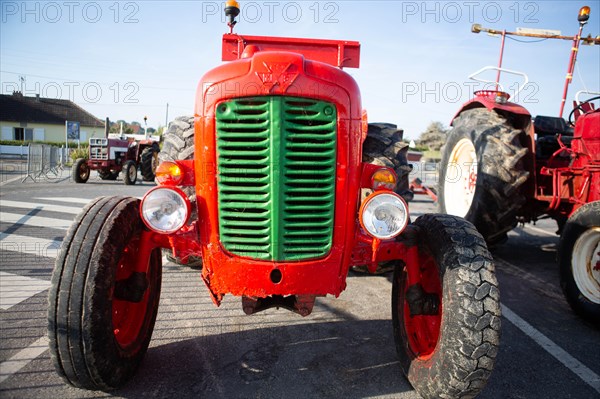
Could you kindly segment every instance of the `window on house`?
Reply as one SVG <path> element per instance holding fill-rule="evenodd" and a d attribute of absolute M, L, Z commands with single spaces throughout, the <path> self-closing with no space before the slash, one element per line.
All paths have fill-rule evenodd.
<path fill-rule="evenodd" d="M 18 127 L 20 128 L 14 128 L 14 140 L 21 141 L 32 141 L 33 139 L 33 129 L 31 128 L 22 128 Z"/>

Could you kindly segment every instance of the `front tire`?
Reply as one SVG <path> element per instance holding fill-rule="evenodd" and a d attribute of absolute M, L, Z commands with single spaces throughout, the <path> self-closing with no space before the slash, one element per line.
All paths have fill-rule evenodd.
<path fill-rule="evenodd" d="M 483 389 L 492 371 L 500 340 L 500 309 L 498 285 L 494 272 L 493 262 L 482 237 L 471 224 L 460 218 L 449 215 L 423 215 L 416 220 L 419 263 L 420 275 L 419 285 L 429 298 L 433 297 L 437 304 L 428 311 L 411 313 L 407 296 L 409 289 L 406 268 L 401 265 L 397 266 L 394 273 L 392 291 L 392 317 L 396 347 L 402 369 L 411 384 L 423 398 L 453 398 L 474 397 Z"/>
<path fill-rule="evenodd" d="M 438 197 L 440 212 L 463 217 L 474 224 L 490 246 L 506 240 L 506 233 L 516 226 L 518 212 L 526 201 L 524 190 L 529 174 L 526 170 L 524 159 L 529 150 L 520 142 L 525 135 L 523 130 L 513 128 L 505 118 L 495 112 L 482 108 L 463 111 L 454 122 L 454 127 L 448 134 L 446 143 L 442 150 L 442 157 L 439 180 Z"/>
<path fill-rule="evenodd" d="M 559 260 L 561 288 L 569 304 L 575 313 L 584 319 L 600 327 L 600 201 L 595 201 L 581 206 L 567 221 L 560 238 L 558 255 Z"/>
<path fill-rule="evenodd" d="M 148 267 L 146 273 L 135 273 L 133 268 L 139 255 L 140 234 L 144 226 L 139 215 L 139 200 L 131 197 L 101 197 L 88 204 L 78 216 L 69 230 L 61 248 L 52 277 L 52 283 L 49 294 L 48 331 L 51 356 L 56 370 L 66 382 L 76 387 L 94 390 L 110 390 L 124 385 L 136 371 L 148 348 L 157 313 L 161 284 L 161 262 L 160 249 L 155 249 L 146 254 Z"/>
<path fill-rule="evenodd" d="M 90 176 L 90 170 L 87 164 L 87 160 L 82 158 L 78 158 L 75 162 L 72 167 L 72 176 L 73 180 L 77 183 L 86 183 Z"/>
<path fill-rule="evenodd" d="M 137 167 L 135 162 L 131 160 L 129 160 L 124 163 L 122 171 L 124 183 L 127 185 L 134 185 L 137 181 Z"/>

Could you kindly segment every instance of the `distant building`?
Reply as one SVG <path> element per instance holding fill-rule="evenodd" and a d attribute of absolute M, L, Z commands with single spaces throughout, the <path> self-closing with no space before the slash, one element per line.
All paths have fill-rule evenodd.
<path fill-rule="evenodd" d="M 65 142 L 65 121 L 80 122 L 80 142 L 86 142 L 91 137 L 104 137 L 104 122 L 69 100 L 55 99 L 23 96 L 21 92 L 15 92 L 11 95 L 0 95 L 0 116 L 1 140 L 9 140 L 26 141 L 24 140 L 59 142 Z"/>

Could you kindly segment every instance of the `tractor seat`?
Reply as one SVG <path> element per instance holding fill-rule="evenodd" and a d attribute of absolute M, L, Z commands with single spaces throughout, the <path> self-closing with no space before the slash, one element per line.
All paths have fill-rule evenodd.
<path fill-rule="evenodd" d="M 546 136 L 555 136 L 558 134 L 569 136 L 572 136 L 574 131 L 572 127 L 568 126 L 568 124 L 562 117 L 542 116 L 539 115 L 534 118 L 534 126 L 535 132 L 539 137 Z"/>

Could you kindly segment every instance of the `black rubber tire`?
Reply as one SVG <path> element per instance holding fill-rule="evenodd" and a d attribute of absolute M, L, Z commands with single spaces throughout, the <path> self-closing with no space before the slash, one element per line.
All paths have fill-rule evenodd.
<path fill-rule="evenodd" d="M 194 142 L 194 117 L 190 116 L 180 116 L 170 123 L 167 131 L 163 136 L 163 143 L 162 148 L 158 156 L 159 162 L 183 160 L 190 160 L 194 158 L 195 143 Z M 173 257 L 171 250 L 164 250 L 163 253 L 167 258 L 170 261 L 183 266 L 188 266 L 194 268 L 202 268 L 202 260 L 200 256 L 190 256 L 188 263 L 184 263 L 177 257 Z M 190 220 L 197 220 L 197 209 L 195 187 L 179 187 L 187 196 L 191 204 L 192 213 Z"/>
<path fill-rule="evenodd" d="M 194 142 L 194 118 L 190 116 L 180 116 L 170 123 L 167 131 L 163 136 L 163 143 L 162 148 L 158 156 L 159 162 L 183 160 L 189 160 L 194 158 L 195 143 Z M 194 187 L 180 187 L 188 197 L 192 205 L 192 211 L 194 215 L 196 211 L 196 196 Z"/>
<path fill-rule="evenodd" d="M 408 178 L 409 174 L 412 170 L 412 166 L 408 163 L 407 158 L 408 144 L 403 141 L 403 130 L 398 129 L 396 125 L 387 123 L 369 123 L 367 135 L 363 144 L 362 162 L 370 163 L 391 168 L 395 171 L 398 177 L 398 183 L 395 191 L 407 201 L 412 200 L 413 194 L 409 189 L 409 183 Z"/>
<path fill-rule="evenodd" d="M 392 291 L 392 310 L 393 330 L 396 347 L 402 369 L 410 383 L 423 398 L 458 398 L 473 397 L 479 393 L 486 384 L 494 365 L 500 340 L 501 314 L 498 285 L 494 272 L 494 264 L 483 239 L 473 225 L 461 218 L 450 215 L 429 214 L 419 217 L 415 222 L 419 250 L 430 255 L 438 268 L 442 287 L 440 336 L 430 358 L 421 359 L 413 352 L 408 341 L 404 318 L 406 282 L 407 274 L 402 264 L 398 264 L 394 272 Z"/>
<path fill-rule="evenodd" d="M 140 171 L 144 182 L 145 181 L 153 181 L 155 178 L 155 172 L 158 165 L 158 158 L 159 150 L 158 146 L 152 146 L 144 149 L 140 157 Z"/>
<path fill-rule="evenodd" d="M 529 151 L 522 141 L 527 136 L 523 130 L 513 128 L 503 116 L 483 108 L 464 110 L 454 122 L 454 127 L 448 134 L 446 143 L 442 149 L 442 158 L 439 177 L 438 194 L 440 213 L 448 213 L 446 202 L 454 200 L 446 196 L 444 188 L 446 180 L 454 181 L 454 176 L 447 176 L 451 155 L 454 148 L 461 139 L 469 139 L 475 148 L 477 157 L 477 179 L 473 200 L 466 215 L 456 215 L 464 218 L 474 224 L 490 246 L 505 241 L 507 232 L 516 226 L 518 213 L 526 201 L 524 187 L 529 177 L 524 158 Z M 459 164 L 455 170 L 464 174 Z"/>
<path fill-rule="evenodd" d="M 560 272 L 560 283 L 564 294 L 570 306 L 577 315 L 597 326 L 600 326 L 600 304 L 592 302 L 593 299 L 598 302 L 600 298 L 591 298 L 583 294 L 574 278 L 573 273 L 572 257 L 574 248 L 577 241 L 585 232 L 593 228 L 600 228 L 600 201 L 596 201 L 581 206 L 567 221 L 560 238 L 558 250 L 558 257 Z"/>
<path fill-rule="evenodd" d="M 121 171 L 124 183 L 127 185 L 134 185 L 137 181 L 137 167 L 135 162 L 131 160 L 129 160 L 124 163 L 122 171 Z"/>
<path fill-rule="evenodd" d="M 116 171 L 108 170 L 98 170 L 98 174 L 101 179 L 103 180 L 107 180 L 112 181 L 116 180 L 119 175 L 120 172 Z"/>
<path fill-rule="evenodd" d="M 77 183 L 86 183 L 90 176 L 90 170 L 87 164 L 87 160 L 83 158 L 79 158 L 73 163 L 72 170 L 72 179 Z"/>
<path fill-rule="evenodd" d="M 69 385 L 92 390 L 109 390 L 123 386 L 135 373 L 147 350 L 151 337 L 157 313 L 160 293 L 162 261 L 159 249 L 155 249 L 149 258 L 148 287 L 145 293 L 146 308 L 138 333 L 129 345 L 123 347 L 115 339 L 113 323 L 113 294 L 116 284 L 117 266 L 127 244 L 138 235 L 143 227 L 139 214 L 139 200 L 131 197 L 101 197 L 90 202 L 75 219 L 64 240 L 56 261 L 49 292 L 48 333 L 51 358 L 58 373 Z"/>

